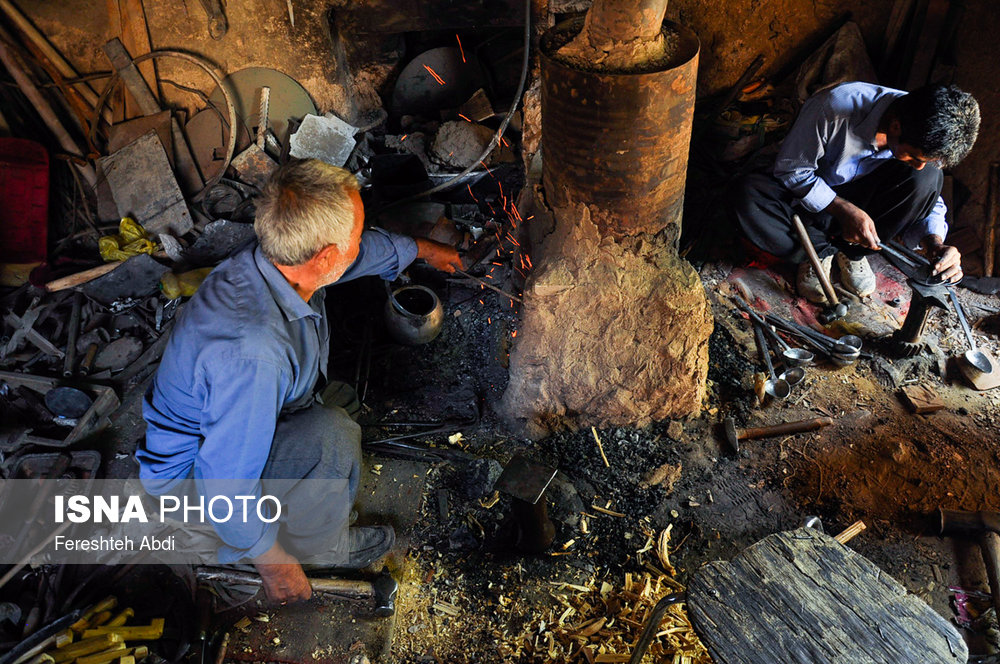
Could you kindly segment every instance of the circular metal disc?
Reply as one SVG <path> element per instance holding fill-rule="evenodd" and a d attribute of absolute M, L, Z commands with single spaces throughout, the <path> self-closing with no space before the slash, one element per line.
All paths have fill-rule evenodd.
<path fill-rule="evenodd" d="M 84 415 L 92 404 L 92 398 L 79 389 L 64 386 L 54 388 L 45 394 L 44 401 L 48 410 L 57 416 L 72 419 L 78 418 Z"/>
<path fill-rule="evenodd" d="M 255 125 L 259 101 L 259 91 L 261 87 L 270 87 L 268 114 L 268 125 L 278 140 L 285 142 L 289 118 L 300 120 L 307 114 L 317 114 L 317 109 L 307 91 L 297 81 L 283 73 L 274 69 L 262 67 L 251 67 L 232 73 L 223 80 L 223 85 L 227 85 L 236 107 L 236 114 L 248 130 Z M 210 101 L 221 110 L 226 109 L 223 91 L 217 88 L 210 94 Z"/>

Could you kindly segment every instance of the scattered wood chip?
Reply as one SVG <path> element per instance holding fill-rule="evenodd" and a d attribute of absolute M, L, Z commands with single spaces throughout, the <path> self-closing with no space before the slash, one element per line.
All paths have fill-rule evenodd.
<path fill-rule="evenodd" d="M 596 428 L 592 426 L 591 428 L 593 436 L 595 440 L 603 462 L 606 467 L 610 467 L 610 464 L 606 456 L 603 448 L 602 443 L 596 431 Z"/>
<path fill-rule="evenodd" d="M 592 505 L 591 508 L 595 511 L 602 514 L 615 517 L 624 518 L 626 515 L 622 513 L 615 511 L 602 507 L 596 505 Z"/>
<path fill-rule="evenodd" d="M 442 601 L 438 601 L 433 604 L 431 608 L 437 612 L 452 616 L 454 617 L 460 615 L 460 609 L 453 604 Z"/>

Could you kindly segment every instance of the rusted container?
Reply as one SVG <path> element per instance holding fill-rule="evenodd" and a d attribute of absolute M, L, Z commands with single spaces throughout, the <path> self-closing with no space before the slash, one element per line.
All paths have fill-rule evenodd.
<path fill-rule="evenodd" d="M 592 205 L 593 218 L 603 234 L 619 238 L 640 233 L 657 233 L 665 229 L 672 242 L 679 237 L 695 96 L 699 42 L 692 30 L 666 20 L 663 28 L 673 33 L 677 46 L 662 70 L 642 73 L 613 73 L 579 70 L 553 58 L 553 53 L 583 28 L 582 17 L 561 23 L 544 34 L 541 41 L 543 182 L 547 199 L 557 207 L 573 201 Z"/>

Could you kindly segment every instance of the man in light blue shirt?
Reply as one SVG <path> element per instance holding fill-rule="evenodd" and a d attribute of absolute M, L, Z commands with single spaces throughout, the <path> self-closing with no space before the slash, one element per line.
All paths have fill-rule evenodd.
<path fill-rule="evenodd" d="M 930 85 L 910 93 L 857 81 L 821 91 L 806 101 L 781 147 L 771 174 L 751 174 L 741 184 L 734 203 L 737 221 L 745 237 L 759 248 L 782 259 L 799 262 L 798 293 L 815 303 L 826 304 L 825 294 L 802 249 L 792 224 L 792 215 L 800 214 L 828 276 L 836 256 L 843 286 L 861 297 L 873 293 L 876 281 L 865 256 L 878 249 L 879 242 L 899 237 L 910 246 L 920 245 L 935 263 L 934 272 L 953 282 L 962 277 L 960 252 L 944 242 L 948 228 L 940 194 L 944 177 L 940 169 L 954 166 L 970 151 L 978 133 L 980 108 L 973 97 L 953 86 Z"/>
<path fill-rule="evenodd" d="M 269 480 L 309 480 L 289 493 L 290 508 L 287 518 L 271 523 L 261 519 L 213 525 L 222 542 L 220 561 L 250 560 L 256 565 L 270 599 L 282 602 L 308 598 L 311 590 L 297 558 L 343 541 L 348 512 L 358 489 L 360 466 L 360 428 L 327 390 L 317 399 L 316 390 L 325 380 L 330 338 L 323 286 L 372 274 L 393 280 L 417 257 L 448 273 L 462 265 L 455 249 L 431 241 L 400 236 L 377 229 L 363 231 L 364 210 L 354 175 L 316 160 L 295 160 L 278 169 L 258 201 L 255 228 L 258 240 L 225 261 L 210 273 L 179 317 L 145 401 L 146 441 L 136 453 L 144 486 L 152 494 L 164 494 L 192 478 L 200 496 L 261 496 Z M 395 537 L 389 526 L 350 528 L 346 556 L 350 567 L 364 567 L 390 548 Z"/>

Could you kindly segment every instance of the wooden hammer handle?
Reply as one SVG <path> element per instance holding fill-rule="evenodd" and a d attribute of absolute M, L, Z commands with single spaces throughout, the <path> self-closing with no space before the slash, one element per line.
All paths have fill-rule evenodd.
<path fill-rule="evenodd" d="M 829 301 L 835 306 L 840 303 L 830 281 L 829 277 L 822 269 L 821 262 L 808 235 L 803 223 L 798 215 L 793 215 L 793 222 L 802 242 L 804 248 L 806 252 L 824 292 Z"/>
<path fill-rule="evenodd" d="M 744 440 L 755 439 L 811 431 L 833 424 L 833 419 L 829 417 L 818 417 L 813 419 L 784 423 L 771 426 L 744 429 L 739 432 L 739 439 Z"/>

